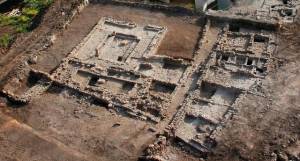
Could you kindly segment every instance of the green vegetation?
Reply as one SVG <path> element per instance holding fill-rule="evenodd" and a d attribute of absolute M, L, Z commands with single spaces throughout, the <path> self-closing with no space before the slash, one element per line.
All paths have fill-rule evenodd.
<path fill-rule="evenodd" d="M 8 48 L 11 43 L 13 39 L 13 37 L 8 34 L 4 34 L 4 35 L 0 37 L 0 47 L 4 48 Z"/>
<path fill-rule="evenodd" d="M 22 7 L 20 15 L 14 16 L 10 16 L 2 14 L 0 14 L 0 29 L 5 26 L 13 29 L 9 33 L 5 33 L 0 36 L 0 48 L 7 48 L 10 46 L 14 39 L 16 33 L 22 33 L 27 32 L 32 24 L 35 17 L 40 14 L 42 10 L 46 8 L 51 4 L 53 0 L 24 0 L 22 4 L 23 7 Z"/>
<path fill-rule="evenodd" d="M 24 7 L 23 7 L 20 15 L 18 16 L 9 16 L 1 14 L 0 15 L 0 27 L 3 26 L 8 26 L 6 25 L 13 26 L 16 30 L 18 32 L 27 32 L 32 23 L 33 19 L 44 9 L 48 7 L 52 2 L 54 0 L 24 0 Z"/>
<path fill-rule="evenodd" d="M 180 6 L 187 9 L 194 10 L 195 6 L 194 0 L 171 0 L 171 3 L 175 5 Z"/>
<path fill-rule="evenodd" d="M 188 3 L 187 3 L 183 5 L 183 7 L 189 9 L 194 10 L 195 8 L 195 4 L 192 2 Z"/>

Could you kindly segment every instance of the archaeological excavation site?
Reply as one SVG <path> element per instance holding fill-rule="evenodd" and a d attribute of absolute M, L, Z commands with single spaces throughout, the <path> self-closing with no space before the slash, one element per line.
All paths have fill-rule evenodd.
<path fill-rule="evenodd" d="M 300 161 L 300 0 L 0 0 L 0 161 Z"/>

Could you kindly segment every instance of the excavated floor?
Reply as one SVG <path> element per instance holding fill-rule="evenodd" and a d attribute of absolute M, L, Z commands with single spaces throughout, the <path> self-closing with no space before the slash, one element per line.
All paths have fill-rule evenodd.
<path fill-rule="evenodd" d="M 197 17 L 187 15 L 178 13 L 166 12 L 168 13 L 120 6 L 106 5 L 94 4 L 86 7 L 84 9 L 79 15 L 77 15 L 68 28 L 63 34 L 57 36 L 57 40 L 55 44 L 46 51 L 40 59 L 41 65 L 37 67 L 40 69 L 45 69 L 45 71 L 49 71 L 58 65 L 61 59 L 75 47 L 91 30 L 95 24 L 99 21 L 101 17 L 111 17 L 120 20 L 127 20 L 135 23 L 141 25 L 156 24 L 154 25 L 166 27 L 168 31 L 157 53 L 160 55 L 168 55 L 176 57 L 180 57 L 188 59 L 192 59 L 196 46 L 197 48 L 198 39 L 200 39 L 199 35 L 201 31 L 201 27 L 204 22 L 197 22 Z"/>
<path fill-rule="evenodd" d="M 230 134 L 240 137 L 234 131 L 241 129 L 241 125 L 234 121 L 238 120 L 242 123 L 251 118 L 265 119 L 272 118 L 281 110 L 278 105 L 272 105 L 272 98 L 279 100 L 279 94 L 272 96 L 265 84 L 272 81 L 271 75 L 281 61 L 275 57 L 279 45 L 277 32 L 261 24 L 255 27 L 246 24 L 220 21 L 213 18 L 208 20 L 196 15 L 180 12 L 152 10 L 118 5 L 101 4 L 94 2 L 83 9 L 70 23 L 65 29 L 55 33 L 47 32 L 47 40 L 51 41 L 50 45 L 40 41 L 40 47 L 28 47 L 26 52 L 32 54 L 19 66 L 13 69 L 1 84 L 1 96 L 0 129 L 0 160 L 98 160 L 105 161 L 120 160 L 133 160 L 192 161 L 201 158 L 217 158 L 222 155 L 214 156 L 214 151 L 219 152 L 228 145 L 224 139 L 234 137 Z M 248 141 L 255 137 L 253 133 L 246 135 L 248 152 L 254 145 Z M 270 112 L 275 114 L 267 115 L 270 106 L 277 106 Z M 259 111 L 259 117 L 253 111 L 249 112 L 249 108 Z M 236 156 L 243 161 L 242 152 Z M 255 122 L 249 122 L 250 126 L 255 126 Z M 254 103 L 249 106 L 248 102 L 254 100 Z M 297 85 L 291 78 L 293 85 Z M 252 115 L 247 117 L 247 112 Z"/>
<path fill-rule="evenodd" d="M 25 153 L 17 151 L 17 158 L 22 156 L 25 160 L 32 160 L 40 157 L 50 160 L 55 160 L 57 155 L 62 155 L 62 158 L 76 160 L 137 160 L 147 146 L 155 140 L 157 134 L 162 131 L 172 117 L 188 89 L 189 85 L 185 87 L 181 86 L 195 68 L 191 66 L 195 61 L 200 62 L 204 60 L 207 55 L 194 55 L 198 47 L 198 42 L 201 37 L 204 22 L 199 21 L 197 17 L 169 12 L 163 12 L 120 6 L 94 4 L 86 7 L 71 23 L 66 30 L 55 36 L 55 42 L 48 48 L 37 55 L 38 59 L 36 63 L 22 69 L 22 72 L 17 72 L 19 79 L 13 79 L 2 88 L 16 96 L 29 96 L 30 103 L 26 105 L 12 105 L 19 108 L 9 108 L 3 112 L 19 126 L 12 126 L 17 131 L 22 131 L 26 127 L 25 133 L 48 143 L 58 150 L 45 156 L 33 155 L 30 149 L 23 146 L 23 142 L 19 143 Z M 17 142 L 21 136 L 17 135 L 12 141 Z M 11 152 L 2 157 L 9 158 Z M 35 138 L 27 141 L 36 142 Z M 43 72 L 51 72 L 48 76 Z M 34 146 L 33 150 L 39 147 Z"/>

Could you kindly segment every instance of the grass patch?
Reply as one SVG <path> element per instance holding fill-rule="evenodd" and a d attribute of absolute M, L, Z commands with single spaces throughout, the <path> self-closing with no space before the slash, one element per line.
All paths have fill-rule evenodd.
<path fill-rule="evenodd" d="M 12 42 L 13 40 L 13 36 L 12 36 L 8 34 L 5 34 L 1 36 L 0 39 L 0 47 L 4 48 L 8 48 Z"/>
<path fill-rule="evenodd" d="M 191 9 L 189 10 L 194 10 L 195 9 L 195 5 L 194 0 L 172 0 L 170 1 L 171 3 L 172 4 L 183 7 L 184 8 Z"/>
<path fill-rule="evenodd" d="M 195 9 L 195 4 L 193 3 L 187 3 L 182 5 L 183 7 L 188 9 L 193 10 Z"/>
<path fill-rule="evenodd" d="M 23 3 L 24 3 L 23 7 L 19 16 L 9 16 L 1 14 L 0 15 L 0 27 L 3 26 L 8 26 L 6 25 L 13 26 L 16 30 L 16 32 L 27 32 L 32 24 L 33 23 L 33 19 L 39 14 L 40 14 L 42 10 L 48 7 L 53 1 L 54 0 L 24 0 Z"/>
<path fill-rule="evenodd" d="M 30 29 L 32 25 L 35 18 L 45 9 L 50 6 L 50 4 L 54 1 L 52 0 L 25 0 L 21 3 L 22 9 L 21 7 L 21 12 L 19 15 L 15 16 L 10 16 L 2 14 L 0 14 L 0 29 L 1 31 L 1 27 L 7 28 L 11 28 L 13 30 L 5 31 L 7 33 L 1 33 L 0 40 L 0 48 L 9 48 L 15 39 L 17 33 L 21 33 L 28 32 Z"/>

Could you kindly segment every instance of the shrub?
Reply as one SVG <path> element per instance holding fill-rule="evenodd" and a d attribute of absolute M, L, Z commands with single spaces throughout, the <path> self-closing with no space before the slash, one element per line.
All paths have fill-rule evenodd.
<path fill-rule="evenodd" d="M 34 19 L 42 10 L 47 8 L 53 1 L 54 0 L 24 0 L 23 3 L 23 7 L 21 13 L 21 15 L 17 16 L 9 16 L 2 14 L 0 14 L 0 27 L 3 26 L 11 26 L 15 28 L 15 31 L 20 33 L 27 32 L 31 25 Z M 7 48 L 11 44 L 13 40 L 13 36 L 11 36 L 8 34 L 3 34 L 0 38 L 0 47 L 3 47 Z"/>
<path fill-rule="evenodd" d="M 29 17 L 32 17 L 36 16 L 39 12 L 40 11 L 36 8 L 29 7 L 27 8 L 23 8 L 22 13 L 22 15 L 25 15 Z"/>
<path fill-rule="evenodd" d="M 4 34 L 4 35 L 0 37 L 0 47 L 4 48 L 8 48 L 11 43 L 13 39 L 13 37 L 7 34 Z"/>
<path fill-rule="evenodd" d="M 38 10 L 44 9 L 45 8 L 49 6 L 53 1 L 54 0 L 24 0 L 25 6 L 25 7 L 34 8 Z"/>
<path fill-rule="evenodd" d="M 0 15 L 0 27 L 3 26 L 10 25 L 15 27 L 17 32 L 27 32 L 33 20 L 41 11 L 41 10 L 46 8 L 54 1 L 50 0 L 24 0 L 24 6 L 23 8 L 20 16 L 9 16 L 1 14 Z"/>

